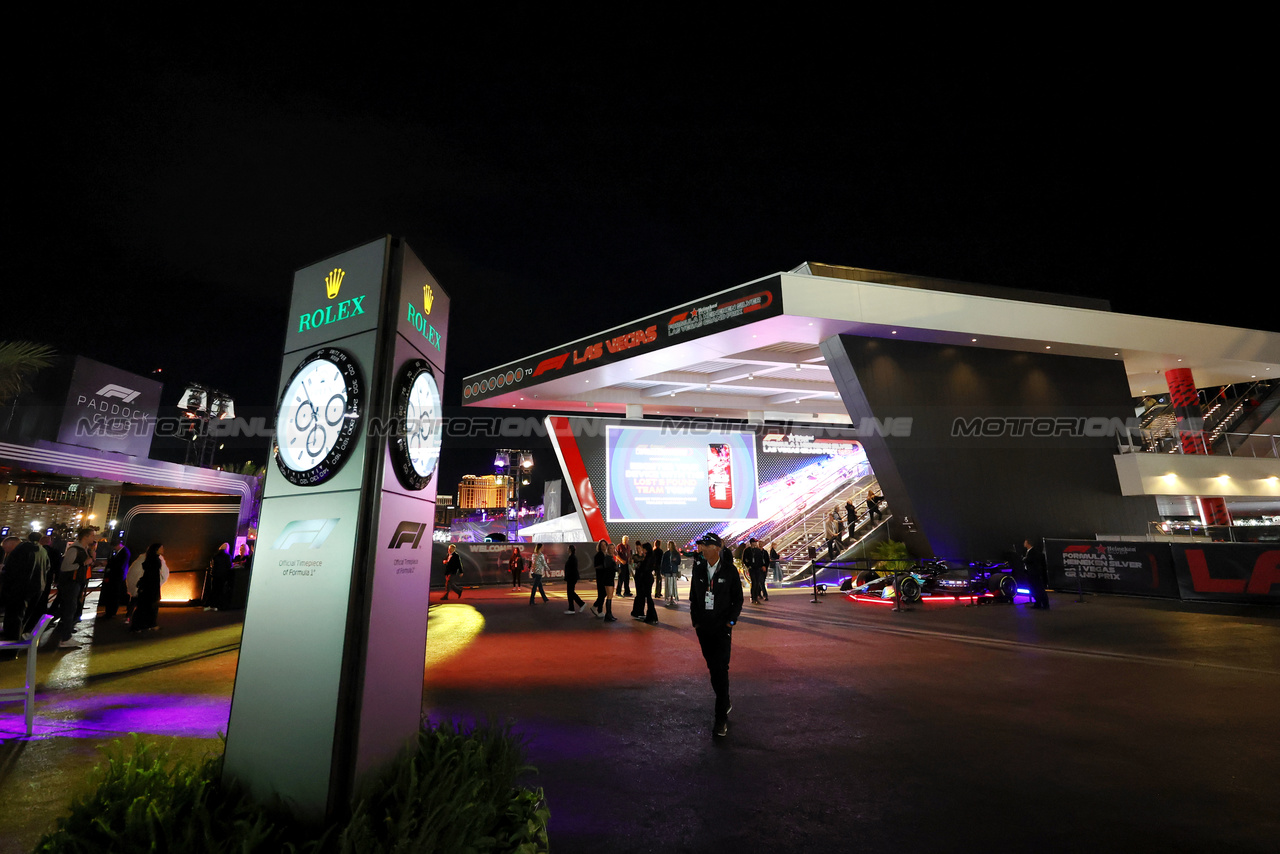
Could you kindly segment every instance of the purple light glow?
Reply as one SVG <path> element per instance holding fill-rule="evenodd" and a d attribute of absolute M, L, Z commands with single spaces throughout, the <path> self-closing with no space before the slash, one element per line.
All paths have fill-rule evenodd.
<path fill-rule="evenodd" d="M 573 725 L 541 718 L 530 718 L 512 722 L 512 733 L 524 740 L 527 761 L 536 768 L 548 768 L 563 763 L 578 763 L 598 761 L 602 757 L 623 755 L 627 748 L 623 740 L 611 733 L 606 725 Z M 592 783 L 562 780 L 564 787 L 554 794 L 553 823 L 555 832 L 588 835 L 599 831 L 602 805 L 598 802 L 607 795 Z M 463 713 L 452 714 L 438 708 L 427 715 L 432 725 L 451 720 L 459 727 L 470 729 L 483 722 Z M 540 785 L 539 775 L 521 777 L 517 784 L 532 787 Z"/>
<path fill-rule="evenodd" d="M 229 718 L 230 697 L 179 694 L 175 695 L 122 694 L 118 695 L 91 695 L 76 697 L 59 697 L 37 702 L 33 737 L 55 736 L 78 738 L 99 738 L 108 733 L 143 733 L 152 735 L 203 738 L 214 738 L 226 731 Z M 25 736 L 25 721 L 20 704 L 14 704 L 0 715 L 0 737 Z"/>

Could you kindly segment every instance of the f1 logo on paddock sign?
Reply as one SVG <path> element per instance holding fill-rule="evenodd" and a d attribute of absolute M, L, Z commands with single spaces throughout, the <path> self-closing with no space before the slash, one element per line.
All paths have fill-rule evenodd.
<path fill-rule="evenodd" d="M 114 398 L 126 403 L 131 402 L 139 396 L 142 392 L 114 384 L 106 384 L 96 394 L 109 399 Z"/>

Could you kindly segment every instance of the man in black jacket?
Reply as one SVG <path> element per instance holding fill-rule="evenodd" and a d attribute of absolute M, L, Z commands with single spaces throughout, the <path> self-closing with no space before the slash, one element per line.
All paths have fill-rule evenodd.
<path fill-rule="evenodd" d="M 104 612 L 103 619 L 113 619 L 120 608 L 126 604 L 128 596 L 125 579 L 131 559 L 131 554 L 121 539 L 114 544 L 112 554 L 107 560 L 99 600 Z"/>
<path fill-rule="evenodd" d="M 77 623 L 81 620 L 83 607 L 81 595 L 90 577 L 97 545 L 97 529 L 92 526 L 78 529 L 76 541 L 69 544 L 58 571 L 58 592 L 60 604 L 58 634 L 60 648 L 79 648 L 79 644 L 72 639 Z"/>
<path fill-rule="evenodd" d="M 1028 538 L 1024 540 L 1025 551 L 1023 560 L 1027 573 L 1033 600 L 1032 608 L 1048 610 L 1050 606 L 1047 591 L 1048 576 L 1046 558 L 1042 549 Z"/>
<path fill-rule="evenodd" d="M 460 579 L 463 574 L 463 569 L 454 544 L 449 544 L 447 550 L 447 556 L 444 561 L 445 567 L 445 591 L 441 601 L 448 599 L 450 590 L 456 592 L 458 600 L 462 598 L 462 589 L 460 583 Z"/>
<path fill-rule="evenodd" d="M 230 543 L 224 541 L 215 552 L 210 562 L 209 579 L 204 602 L 204 610 L 221 610 L 226 607 L 228 584 L 231 578 L 232 568 L 231 548 Z"/>
<path fill-rule="evenodd" d="M 749 546 L 744 555 L 743 559 L 748 571 L 750 586 L 751 601 L 754 605 L 768 600 L 765 577 L 769 559 L 767 553 L 760 547 L 756 538 L 752 537 L 749 542 Z"/>
<path fill-rule="evenodd" d="M 14 547 L 5 559 L 3 573 L 0 577 L 0 601 L 3 605 L 5 617 L 2 639 L 8 641 L 17 641 L 26 630 L 25 623 L 33 610 L 43 614 L 41 595 L 45 590 L 46 580 L 50 573 L 48 554 L 39 543 L 40 534 L 34 531 L 26 541 Z M 0 653 L 0 660 L 11 660 L 17 656 L 15 651 L 7 650 Z"/>
<path fill-rule="evenodd" d="M 709 672 L 711 683 L 716 696 L 713 733 L 717 736 L 726 736 L 728 732 L 728 714 L 731 709 L 728 674 L 731 654 L 732 630 L 738 619 L 743 605 L 743 595 L 741 579 L 734 565 L 731 553 L 725 548 L 719 536 L 708 532 L 696 541 L 704 561 L 697 562 L 692 573 L 690 600 L 690 614 Z"/>

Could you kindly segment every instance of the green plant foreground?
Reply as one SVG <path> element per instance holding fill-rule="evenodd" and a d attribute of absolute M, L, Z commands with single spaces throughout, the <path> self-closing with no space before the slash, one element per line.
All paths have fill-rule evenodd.
<path fill-rule="evenodd" d="M 533 769 L 525 764 L 523 744 L 505 728 L 479 727 L 467 732 L 447 723 L 420 732 L 416 750 L 404 752 L 389 772 L 359 793 L 348 816 L 320 832 L 297 825 L 280 805 L 260 805 L 241 790 L 221 784 L 222 756 L 212 756 L 197 764 L 167 761 L 156 746 L 134 736 L 131 744 L 114 743 L 91 779 L 91 791 L 73 801 L 70 812 L 36 845 L 37 854 L 48 852 L 219 852 L 291 852 L 297 854 L 388 852 L 516 852 L 528 854 L 548 851 L 547 823 L 549 814 L 542 791 L 516 787 L 516 778 Z"/>
<path fill-rule="evenodd" d="M 893 540 L 888 540 L 876 544 L 870 551 L 871 557 L 879 562 L 875 567 L 876 571 L 883 574 L 891 574 L 895 572 L 910 572 L 914 565 L 907 547 L 905 543 Z"/>

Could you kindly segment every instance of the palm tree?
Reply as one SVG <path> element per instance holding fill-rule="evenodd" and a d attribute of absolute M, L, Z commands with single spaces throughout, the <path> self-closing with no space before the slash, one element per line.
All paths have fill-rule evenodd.
<path fill-rule="evenodd" d="M 0 405 L 8 404 L 26 389 L 29 377 L 36 372 L 52 365 L 56 352 L 53 348 L 46 345 L 23 341 L 0 342 Z"/>

